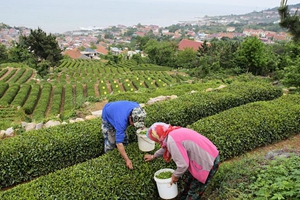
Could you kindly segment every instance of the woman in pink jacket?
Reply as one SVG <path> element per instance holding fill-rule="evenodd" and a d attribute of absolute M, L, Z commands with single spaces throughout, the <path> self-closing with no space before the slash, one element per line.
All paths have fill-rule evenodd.
<path fill-rule="evenodd" d="M 150 161 L 155 158 L 163 156 L 164 160 L 168 162 L 172 159 L 176 164 L 177 168 L 172 175 L 171 184 L 177 182 L 181 176 L 184 182 L 184 187 L 180 194 L 180 199 L 200 199 L 207 186 L 218 169 L 220 161 L 219 152 L 216 147 L 209 139 L 193 130 L 177 126 L 173 126 L 161 122 L 157 122 L 150 127 L 147 133 L 148 138 L 160 144 L 161 148 L 154 153 L 154 155 L 146 154 L 144 157 L 145 161 Z"/>

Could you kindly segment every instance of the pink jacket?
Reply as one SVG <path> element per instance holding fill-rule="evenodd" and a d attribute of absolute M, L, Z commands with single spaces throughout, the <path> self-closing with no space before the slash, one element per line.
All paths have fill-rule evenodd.
<path fill-rule="evenodd" d="M 202 183 L 205 183 L 210 171 L 214 164 L 214 161 L 219 154 L 217 148 L 209 139 L 193 130 L 186 128 L 180 128 L 170 132 L 168 136 L 165 140 L 168 149 L 173 159 L 176 164 L 177 168 L 174 172 L 174 176 L 181 177 L 185 172 L 188 169 L 192 176 Z M 165 149 L 161 148 L 154 155 L 155 157 L 159 157 L 163 155 Z"/>

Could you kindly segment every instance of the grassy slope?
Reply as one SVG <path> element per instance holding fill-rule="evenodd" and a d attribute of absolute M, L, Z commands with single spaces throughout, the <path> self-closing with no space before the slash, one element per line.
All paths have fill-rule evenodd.
<path fill-rule="evenodd" d="M 283 140 L 277 143 L 258 148 L 244 155 L 239 157 L 233 158 L 224 162 L 220 166 L 220 172 L 223 166 L 227 172 L 228 176 L 222 175 L 222 186 L 219 188 L 214 187 L 214 183 L 210 184 L 204 195 L 203 200 L 208 200 L 215 199 L 213 200 L 232 199 L 249 199 L 241 196 L 244 195 L 244 191 L 240 189 L 249 185 L 249 181 L 251 177 L 248 177 L 249 172 L 254 171 L 260 170 L 267 161 L 266 157 L 272 152 L 276 152 L 280 151 L 282 155 L 287 152 L 293 152 L 300 157 L 300 133 L 299 133 L 285 140 Z M 216 179 L 212 181 L 220 181 L 216 174 Z M 230 172 L 228 168 L 232 170 Z"/>

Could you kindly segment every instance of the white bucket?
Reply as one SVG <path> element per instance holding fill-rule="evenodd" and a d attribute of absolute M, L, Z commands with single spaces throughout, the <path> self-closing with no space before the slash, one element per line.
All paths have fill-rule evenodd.
<path fill-rule="evenodd" d="M 162 199 L 170 199 L 175 198 L 178 194 L 178 189 L 177 184 L 174 184 L 174 183 L 171 185 L 170 186 L 171 178 L 165 179 L 160 179 L 155 176 L 159 174 L 162 172 L 167 172 L 169 171 L 173 173 L 175 171 L 172 169 L 166 168 L 164 169 L 158 170 L 154 175 L 154 179 L 156 182 L 159 195 Z"/>
<path fill-rule="evenodd" d="M 140 150 L 144 152 L 148 152 L 151 151 L 155 149 L 155 142 L 148 138 L 145 133 L 140 133 L 143 132 L 148 131 L 148 128 L 142 128 L 144 129 L 139 129 L 136 131 L 138 139 L 138 145 Z"/>
<path fill-rule="evenodd" d="M 140 150 L 144 152 L 148 152 L 154 150 L 155 146 L 155 142 L 151 140 L 144 134 L 137 134 L 138 138 L 138 145 Z"/>

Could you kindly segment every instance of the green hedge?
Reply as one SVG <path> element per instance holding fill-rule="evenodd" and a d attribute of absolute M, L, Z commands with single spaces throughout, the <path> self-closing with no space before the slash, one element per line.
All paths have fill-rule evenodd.
<path fill-rule="evenodd" d="M 8 89 L 7 89 L 5 93 L 0 100 L 0 105 L 9 105 L 14 99 L 18 92 L 20 88 L 20 85 L 18 84 L 13 84 L 11 85 L 10 85 Z"/>
<path fill-rule="evenodd" d="M 34 73 L 33 69 L 27 69 L 25 73 L 20 77 L 21 78 L 17 80 L 16 83 L 21 84 L 26 83 L 24 82 L 28 81 L 29 77 L 30 79 L 33 73 Z"/>
<path fill-rule="evenodd" d="M 24 133 L 16 137 L 0 140 L 0 188 L 10 186 L 21 182 L 30 180 L 34 178 L 74 164 L 79 163 L 103 154 L 103 140 L 101 130 L 101 120 L 97 119 L 83 122 L 79 122 L 71 124 L 62 125 L 45 129 L 36 130 Z"/>
<path fill-rule="evenodd" d="M 20 68 L 15 74 L 9 81 L 10 84 L 16 83 L 25 72 L 27 70 L 24 68 Z"/>
<path fill-rule="evenodd" d="M 33 120 L 38 121 L 42 121 L 45 117 L 45 115 L 48 105 L 50 102 L 52 88 L 52 84 L 51 84 L 47 82 L 42 85 L 42 89 L 36 106 L 32 114 L 33 116 Z"/>
<path fill-rule="evenodd" d="M 33 113 L 35 106 L 38 100 L 41 89 L 40 85 L 35 83 L 31 85 L 31 89 L 27 99 L 24 104 L 23 107 L 23 108 L 25 111 L 25 113 L 29 115 Z"/>
<path fill-rule="evenodd" d="M 11 101 L 11 105 L 23 106 L 23 104 L 24 104 L 31 89 L 31 85 L 26 83 L 20 86 L 20 90 L 19 91 L 12 102 Z"/>
<path fill-rule="evenodd" d="M 6 67 L 5 69 L 1 69 L 0 74 L 0 79 L 2 77 L 7 73 L 8 69 Z"/>
<path fill-rule="evenodd" d="M 160 158 L 152 162 L 145 162 L 143 159 L 144 152 L 139 151 L 137 143 L 132 143 L 125 148 L 128 155 L 132 160 L 134 169 L 130 170 L 126 168 L 124 161 L 116 149 L 99 157 L 71 167 L 60 170 L 48 175 L 44 176 L 25 184 L 19 185 L 9 190 L 0 193 L 0 198 L 4 200 L 19 199 L 159 199 L 159 197 L 153 176 L 156 171 L 162 168 L 171 168 L 175 169 L 175 165 L 172 161 L 168 164 Z M 280 139 L 286 138 L 300 131 L 300 107 L 298 103 L 300 100 L 300 96 L 293 96 L 289 95 L 269 102 L 259 102 L 253 103 L 228 110 L 210 117 L 204 118 L 190 126 L 208 137 L 217 145 L 221 153 L 221 160 L 237 155 L 233 151 L 243 151 L 249 149 L 246 145 L 250 145 L 252 148 L 257 147 L 263 144 L 271 143 Z M 244 144 L 237 140 L 244 140 L 249 142 Z M 179 187 L 182 183 L 181 178 L 179 183 Z"/>
<path fill-rule="evenodd" d="M 9 88 L 9 84 L 4 82 L 0 81 L 0 98 L 2 98 L 2 97 L 5 93 L 5 91 Z M 3 71 L 2 69 L 1 73 Z"/>
<path fill-rule="evenodd" d="M 5 170 L 0 173 L 0 187 L 6 187 L 23 181 L 30 180 L 35 177 L 49 173 L 61 168 L 95 157 L 103 153 L 103 140 L 101 130 L 101 120 L 98 119 L 90 122 L 83 122 L 78 125 L 71 124 L 43 130 L 44 129 L 33 132 L 29 132 L 19 137 L 14 137 L 9 140 L 0 141 L 0 150 L 3 152 L 9 152 L 9 154 L 5 153 L 0 160 L 0 169 L 4 166 Z M 183 95 L 181 98 L 151 105 L 146 107 L 147 115 L 146 121 L 148 126 L 157 121 L 163 121 L 167 123 L 174 122 L 171 120 L 178 120 L 173 125 L 185 126 L 194 122 L 206 116 L 212 115 L 234 106 L 259 99 L 270 99 L 282 95 L 281 91 L 270 86 L 263 86 L 246 83 L 244 85 L 240 84 L 231 86 L 223 92 L 207 92 L 209 93 L 200 92 L 193 94 Z M 79 161 L 73 159 L 74 155 L 77 155 L 78 149 L 82 144 L 82 140 L 81 136 L 84 132 L 88 137 L 98 137 L 97 142 L 88 140 L 85 151 L 92 152 L 98 152 L 91 155 L 81 155 Z M 130 142 L 136 142 L 135 129 L 130 127 L 128 130 Z M 53 152 L 60 155 L 64 155 L 66 150 L 72 152 L 65 157 L 47 155 Z M 69 139 L 65 139 L 64 135 L 74 135 L 73 142 L 67 145 Z M 48 163 L 42 159 L 42 165 L 37 163 L 41 156 L 43 159 L 45 155 L 48 159 Z M 19 163 L 24 163 L 26 168 L 19 169 L 20 165 L 15 164 L 12 159 Z M 54 141 L 56 145 L 49 147 L 48 143 Z M 38 149 L 39 153 L 32 151 L 32 149 Z M 20 154 L 19 147 L 23 149 Z M 52 165 L 56 165 L 56 163 L 60 163 L 57 167 Z M 11 154 L 15 156 L 12 157 L 8 156 Z M 15 149 L 10 147 L 15 145 Z M 231 91 L 231 93 L 225 91 L 227 90 Z M 28 146 L 22 147 L 27 144 L 28 142 Z M 95 146 L 99 147 L 98 151 Z M 49 134 L 44 134 L 45 131 Z M 238 95 L 233 92 L 239 93 Z"/>
<path fill-rule="evenodd" d="M 235 82 L 222 89 L 211 91 L 213 92 L 198 92 L 181 96 L 178 98 L 153 104 L 146 107 L 147 117 L 145 121 L 147 127 L 156 122 L 160 121 L 174 125 L 185 126 L 191 124 L 204 117 L 210 116 L 233 107 L 235 107 L 252 102 L 263 100 L 270 100 L 278 98 L 283 94 L 281 89 L 272 86 L 266 83 L 248 82 L 250 83 Z"/>
<path fill-rule="evenodd" d="M 173 162 L 168 164 L 160 158 L 152 162 L 146 162 L 142 159 L 145 153 L 139 150 L 137 143 L 132 143 L 125 148 L 128 155 L 132 160 L 134 169 L 130 170 L 126 167 L 124 161 L 116 149 L 95 159 L 89 160 L 81 164 L 75 165 L 71 167 L 63 169 L 42 177 L 36 179 L 28 183 L 19 185 L 9 190 L 0 193 L 0 200 L 25 199 L 108 199 L 130 199 L 134 200 L 139 199 L 159 199 L 156 187 L 156 184 L 153 178 L 155 172 L 162 168 L 176 168 Z"/>
<path fill-rule="evenodd" d="M 218 146 L 222 160 L 241 155 L 246 152 L 265 145 L 274 143 L 287 138 L 296 133 L 300 133 L 300 95 L 286 95 L 275 100 L 267 102 L 256 102 L 230 109 L 216 115 L 207 117 L 196 122 L 188 126 L 189 128 L 193 129 L 209 138 L 211 140 Z"/>
<path fill-rule="evenodd" d="M 107 98 L 109 101 L 113 101 L 124 100 L 124 99 L 134 101 L 141 103 L 147 103 L 147 101 L 151 98 L 152 98 L 163 95 L 163 96 L 167 96 L 174 95 L 181 96 L 186 94 L 194 90 L 195 91 L 204 91 L 208 88 L 214 88 L 219 86 L 221 82 L 217 82 L 215 81 L 213 82 L 204 83 L 190 84 L 182 84 L 170 87 L 158 88 L 154 90 L 142 90 L 142 92 L 129 92 L 111 95 L 108 95 Z M 139 87 L 140 80 L 136 83 L 135 87 Z M 134 77 L 133 79 L 132 77 L 131 81 L 135 81 Z"/>
<path fill-rule="evenodd" d="M 14 68 L 8 73 L 9 74 L 5 76 L 1 81 L 6 82 L 13 76 L 14 76 L 15 72 L 16 74 L 17 69 L 15 68 Z"/>

